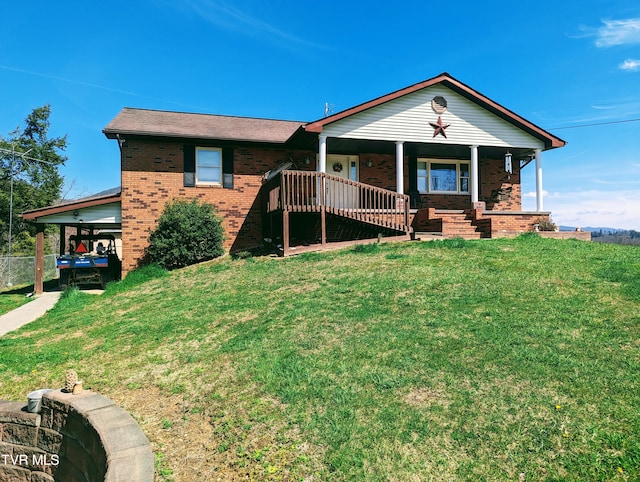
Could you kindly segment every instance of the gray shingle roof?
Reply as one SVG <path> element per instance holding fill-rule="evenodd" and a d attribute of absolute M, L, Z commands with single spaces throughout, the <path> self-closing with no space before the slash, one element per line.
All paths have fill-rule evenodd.
<path fill-rule="evenodd" d="M 141 135 L 185 138 L 227 140 L 276 143 L 284 143 L 304 122 L 289 121 L 241 117 L 162 111 L 131 108 L 125 108 L 102 130 L 108 138 L 115 138 L 116 134 L 125 135 Z"/>

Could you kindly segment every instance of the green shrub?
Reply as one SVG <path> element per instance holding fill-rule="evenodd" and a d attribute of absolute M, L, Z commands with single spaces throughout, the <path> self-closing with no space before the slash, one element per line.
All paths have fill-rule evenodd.
<path fill-rule="evenodd" d="M 169 270 L 187 266 L 221 256 L 224 252 L 222 244 L 224 240 L 224 231 L 220 220 L 216 215 L 211 205 L 204 203 L 200 203 L 195 199 L 191 201 L 184 201 L 180 200 L 167 203 L 156 228 L 149 237 L 150 244 L 147 250 L 147 260 Z"/>
<path fill-rule="evenodd" d="M 538 225 L 539 232 L 540 231 L 553 231 L 557 230 L 557 225 L 549 218 L 540 217 L 533 222 Z"/>

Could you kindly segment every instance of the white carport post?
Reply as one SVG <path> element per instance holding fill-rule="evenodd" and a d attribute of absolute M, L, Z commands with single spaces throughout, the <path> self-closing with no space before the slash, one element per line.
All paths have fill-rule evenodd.
<path fill-rule="evenodd" d="M 396 144 L 396 192 L 399 194 L 404 194 L 404 156 L 403 147 L 404 141 L 397 141 Z"/>
<path fill-rule="evenodd" d="M 541 149 L 535 149 L 535 158 L 536 180 L 536 210 L 539 212 L 543 211 L 543 192 L 542 169 L 542 153 Z"/>
<path fill-rule="evenodd" d="M 318 172 L 326 173 L 326 166 L 327 144 L 327 135 L 319 135 L 319 153 Z"/>
<path fill-rule="evenodd" d="M 472 204 L 479 202 L 478 175 L 478 147 L 479 146 L 475 145 L 470 146 L 471 152 L 471 161 L 470 170 L 471 184 L 470 188 L 471 200 Z"/>

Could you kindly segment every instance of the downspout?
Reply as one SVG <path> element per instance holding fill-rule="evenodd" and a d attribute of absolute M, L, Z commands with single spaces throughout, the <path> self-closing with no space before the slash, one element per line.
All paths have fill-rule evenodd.
<path fill-rule="evenodd" d="M 121 271 L 120 276 L 122 280 L 125 276 L 125 271 L 124 273 L 125 265 L 124 260 L 125 254 L 124 243 L 125 239 L 124 232 L 123 228 L 124 216 L 122 216 L 123 203 L 125 199 L 123 191 L 123 172 L 124 174 L 123 165 L 124 157 L 123 150 L 123 146 L 127 140 L 123 138 L 117 132 L 116 137 L 120 153 L 121 161 L 121 181 L 120 185 L 121 199 L 120 206 L 121 204 L 121 240 L 122 244 L 121 267 Z"/>

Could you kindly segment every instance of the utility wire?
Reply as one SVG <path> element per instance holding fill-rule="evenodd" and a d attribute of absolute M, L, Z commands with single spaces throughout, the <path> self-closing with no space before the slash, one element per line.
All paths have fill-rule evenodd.
<path fill-rule="evenodd" d="M 635 119 L 631 119 L 618 121 L 613 121 L 597 123 L 577 125 L 571 126 L 559 127 L 551 128 L 548 130 L 555 130 L 570 129 L 586 127 L 606 125 L 617 124 L 622 123 L 635 122 L 640 121 L 640 117 Z"/>
<path fill-rule="evenodd" d="M 0 152 L 2 152 L 6 154 L 14 154 L 23 159 L 39 162 L 51 165 L 55 165 L 56 164 L 52 162 L 34 158 L 24 155 L 20 152 L 18 151 L 14 151 L 2 148 L 0 148 Z"/>

